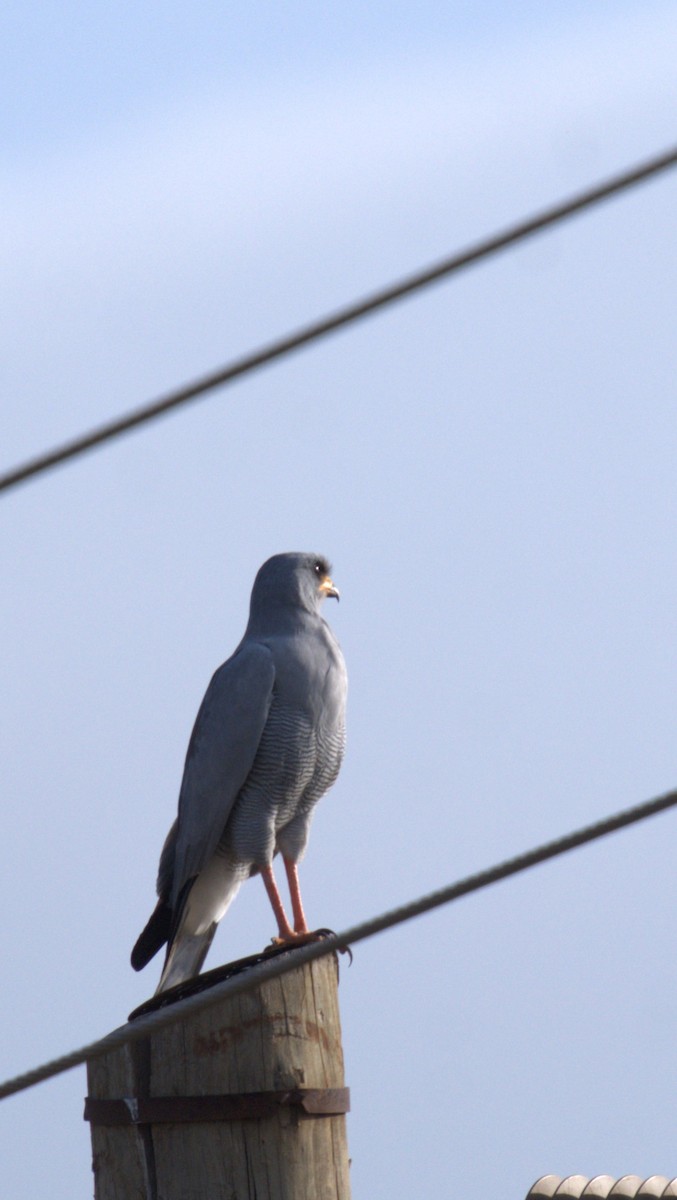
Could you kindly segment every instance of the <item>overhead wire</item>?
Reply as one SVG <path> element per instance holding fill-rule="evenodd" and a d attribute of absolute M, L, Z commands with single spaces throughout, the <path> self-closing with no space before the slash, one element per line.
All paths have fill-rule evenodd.
<path fill-rule="evenodd" d="M 367 295 L 231 361 L 226 365 L 129 412 L 28 460 L 0 474 L 0 493 L 58 466 L 204 395 L 215 388 L 227 385 L 347 326 L 528 238 L 533 235 L 659 174 L 677 165 L 677 146 L 611 177 L 475 243 L 468 247 Z"/>
<path fill-rule="evenodd" d="M 621 829 L 656 815 L 677 805 L 677 789 L 607 817 L 451 884 L 317 942 L 295 948 L 290 953 L 252 967 L 250 971 L 216 984 L 208 990 L 184 998 L 171 1005 L 139 1017 L 98 1040 L 8 1080 L 0 1084 L 0 1100 L 29 1088 L 132 1042 L 140 1040 L 171 1024 L 227 998 L 240 994 L 333 952 L 352 946 L 361 941 L 550 860 Z"/>

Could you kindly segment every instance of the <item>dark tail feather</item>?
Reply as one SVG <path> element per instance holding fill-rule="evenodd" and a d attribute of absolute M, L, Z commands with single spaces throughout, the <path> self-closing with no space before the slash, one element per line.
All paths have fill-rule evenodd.
<path fill-rule="evenodd" d="M 137 971 L 141 970 L 168 941 L 172 930 L 172 910 L 163 899 L 160 899 L 148 922 L 136 942 L 131 954 L 131 965 Z"/>

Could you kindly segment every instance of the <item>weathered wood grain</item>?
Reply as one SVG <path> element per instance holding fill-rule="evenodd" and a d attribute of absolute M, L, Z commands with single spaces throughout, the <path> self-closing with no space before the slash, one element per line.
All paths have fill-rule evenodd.
<path fill-rule="evenodd" d="M 344 1072 L 337 993 L 337 964 L 330 955 L 155 1033 L 149 1042 L 124 1048 L 88 1065 L 89 1095 L 100 1099 L 135 1096 L 200 1096 L 307 1088 L 343 1088 Z M 258 1119 L 113 1127 L 92 1125 L 96 1200 L 320 1200 L 350 1200 L 345 1117 L 341 1115 L 304 1117 L 294 1109 L 281 1108 L 272 1116 Z"/>

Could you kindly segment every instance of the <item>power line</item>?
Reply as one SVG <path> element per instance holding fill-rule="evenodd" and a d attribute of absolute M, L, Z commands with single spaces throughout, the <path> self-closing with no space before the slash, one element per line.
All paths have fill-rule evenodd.
<path fill-rule="evenodd" d="M 510 877 L 616 831 L 660 813 L 677 805 L 677 789 L 613 815 L 528 851 L 350 928 L 340 934 L 298 948 L 289 953 L 255 966 L 250 970 L 159 1010 L 140 1017 L 92 1043 L 0 1084 L 0 1100 L 17 1093 L 131 1042 L 142 1039 L 198 1010 L 251 989 L 325 955 L 344 948 Z"/>
<path fill-rule="evenodd" d="M 216 387 L 226 385 L 342 328 L 519 242 L 588 208 L 677 165 L 677 147 L 674 147 L 513 225 L 425 268 L 368 295 L 232 361 L 227 365 L 126 414 L 31 459 L 0 475 L 0 492 L 5 491 L 35 476 L 53 468 L 205 394 Z"/>

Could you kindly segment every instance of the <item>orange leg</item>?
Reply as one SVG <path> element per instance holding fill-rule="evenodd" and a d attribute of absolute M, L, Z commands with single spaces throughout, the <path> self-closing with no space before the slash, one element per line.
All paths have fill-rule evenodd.
<path fill-rule="evenodd" d="M 302 903 L 299 884 L 297 865 L 289 860 L 284 859 L 284 864 L 287 877 L 294 919 L 294 930 L 296 934 L 304 934 L 308 933 L 308 929 Z"/>
<path fill-rule="evenodd" d="M 296 936 L 290 925 L 286 915 L 271 866 L 259 868 L 277 922 L 280 942 L 294 941 Z"/>

